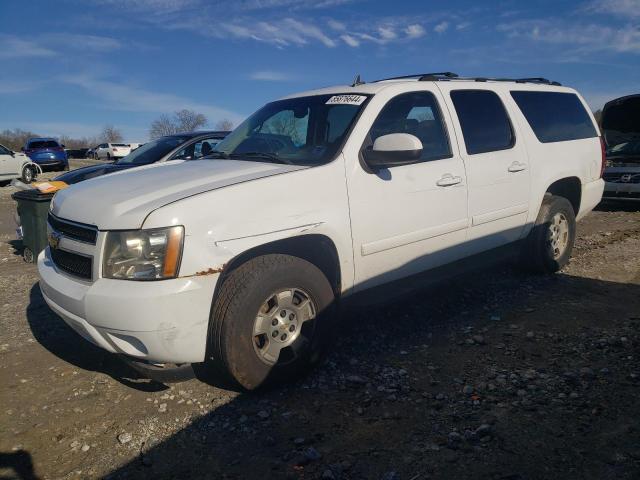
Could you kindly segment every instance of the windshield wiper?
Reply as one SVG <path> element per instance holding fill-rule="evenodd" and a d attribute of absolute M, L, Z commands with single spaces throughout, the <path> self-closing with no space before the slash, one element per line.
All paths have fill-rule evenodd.
<path fill-rule="evenodd" d="M 259 152 L 255 152 L 235 153 L 229 155 L 229 158 L 238 159 L 248 158 L 249 159 L 253 158 L 265 160 L 275 163 L 284 164 L 290 164 L 290 163 L 281 158 L 276 154 L 264 152 Z"/>
<path fill-rule="evenodd" d="M 226 159 L 230 158 L 228 154 L 222 151 L 213 151 L 208 154 L 202 157 L 200 157 L 200 159 L 204 159 L 213 158 L 211 159 L 219 158 Z"/>

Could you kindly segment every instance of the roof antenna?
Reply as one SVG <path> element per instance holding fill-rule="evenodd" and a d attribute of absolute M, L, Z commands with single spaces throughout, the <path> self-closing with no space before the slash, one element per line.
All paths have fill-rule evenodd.
<path fill-rule="evenodd" d="M 354 79 L 353 84 L 352 82 L 351 87 L 356 87 L 356 86 L 364 84 L 365 82 L 361 80 L 361 78 L 360 74 L 357 74 Z"/>

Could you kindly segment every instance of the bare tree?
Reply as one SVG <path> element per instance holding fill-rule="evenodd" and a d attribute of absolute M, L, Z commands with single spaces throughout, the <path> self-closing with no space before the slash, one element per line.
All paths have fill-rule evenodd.
<path fill-rule="evenodd" d="M 223 131 L 229 131 L 233 130 L 234 124 L 231 120 L 227 119 L 222 119 L 216 123 L 215 128 L 216 130 Z"/>
<path fill-rule="evenodd" d="M 123 138 L 122 133 L 117 128 L 112 125 L 106 125 L 103 129 L 100 137 L 103 142 L 110 143 L 122 142 Z"/>
<path fill-rule="evenodd" d="M 35 137 L 39 137 L 42 136 L 33 132 L 16 128 L 14 129 L 6 129 L 0 132 L 0 143 L 11 150 L 18 151 L 23 147 L 27 139 Z"/>
<path fill-rule="evenodd" d="M 178 111 L 173 115 L 175 115 L 177 127 L 179 132 L 184 132 L 193 131 L 205 126 L 208 124 L 208 120 L 204 114 L 196 112 L 192 110 L 183 109 Z"/>
<path fill-rule="evenodd" d="M 150 131 L 150 135 L 151 139 L 155 139 L 163 136 L 170 135 L 177 133 L 177 129 L 176 126 L 172 120 L 168 115 L 162 114 L 158 119 L 153 121 L 151 125 Z"/>
<path fill-rule="evenodd" d="M 157 119 L 152 122 L 150 129 L 150 137 L 154 139 L 162 136 L 175 134 L 176 133 L 193 131 L 208 125 L 208 120 L 204 114 L 196 112 L 192 110 L 183 109 L 175 112 L 172 116 L 163 114 Z"/>

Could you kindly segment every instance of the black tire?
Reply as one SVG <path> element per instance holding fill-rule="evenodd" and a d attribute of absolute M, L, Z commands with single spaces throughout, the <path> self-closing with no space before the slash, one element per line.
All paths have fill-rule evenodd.
<path fill-rule="evenodd" d="M 32 182 L 35 178 L 36 177 L 35 172 L 33 168 L 29 166 L 25 166 L 22 171 L 22 173 L 21 178 L 24 183 L 28 184 Z"/>
<path fill-rule="evenodd" d="M 576 232 L 576 226 L 575 213 L 572 205 L 567 199 L 563 197 L 546 194 L 534 226 L 524 243 L 521 258 L 522 265 L 528 270 L 540 273 L 554 273 L 562 269 L 569 261 L 575 240 Z M 566 246 L 555 255 L 549 237 L 553 219 L 558 214 L 565 218 L 568 229 L 566 237 Z"/>
<path fill-rule="evenodd" d="M 316 266 L 300 258 L 281 254 L 270 254 L 251 259 L 231 272 L 223 282 L 212 310 L 209 327 L 207 365 L 209 371 L 224 375 L 244 390 L 254 390 L 266 384 L 292 380 L 305 372 L 322 358 L 327 349 L 330 339 L 331 323 L 334 318 L 334 293 L 328 280 Z M 303 323 L 300 332 L 291 346 L 282 349 L 277 363 L 269 366 L 258 354 L 259 347 L 254 345 L 254 322 L 261 307 L 274 292 L 288 288 L 305 290 L 315 307 L 316 317 Z"/>

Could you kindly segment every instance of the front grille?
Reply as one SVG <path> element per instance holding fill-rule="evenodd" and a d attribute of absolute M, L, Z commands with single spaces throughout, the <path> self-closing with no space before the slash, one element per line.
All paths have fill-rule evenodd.
<path fill-rule="evenodd" d="M 66 237 L 87 243 L 94 244 L 95 246 L 97 235 L 97 229 L 94 227 L 70 222 L 60 219 L 49 213 L 48 216 L 48 221 L 52 228 Z"/>
<path fill-rule="evenodd" d="M 51 248 L 50 251 L 52 260 L 57 267 L 67 273 L 85 279 L 91 280 L 92 276 L 92 258 L 90 257 L 69 252 L 64 250 Z"/>
<path fill-rule="evenodd" d="M 607 182 L 616 183 L 626 184 L 624 183 L 631 184 L 636 184 L 640 183 L 640 173 L 608 173 L 606 171 L 602 178 Z"/>

